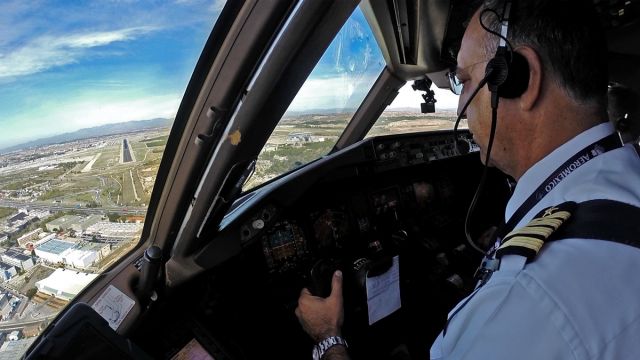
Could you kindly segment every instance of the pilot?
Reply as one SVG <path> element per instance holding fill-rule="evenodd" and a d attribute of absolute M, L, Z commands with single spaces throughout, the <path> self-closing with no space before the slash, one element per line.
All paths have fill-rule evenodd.
<path fill-rule="evenodd" d="M 539 0 L 517 1 L 493 0 L 480 5 L 467 26 L 458 55 L 454 83 L 461 92 L 458 111 L 462 113 L 465 103 L 469 128 L 481 149 L 481 158 L 514 178 L 518 182 L 505 210 L 506 233 L 499 230 L 497 242 L 502 247 L 521 229 L 538 232 L 545 226 L 533 227 L 543 217 L 571 212 L 557 209 L 567 204 L 581 205 L 594 199 L 614 200 L 635 210 L 640 206 L 640 159 L 631 145 L 623 146 L 607 116 L 607 49 L 603 31 L 591 1 L 577 0 Z M 617 230 L 614 225 L 593 227 L 599 235 L 594 239 L 586 234 L 543 243 L 533 254 L 506 251 L 499 259 L 496 251 L 488 257 L 495 266 L 487 270 L 492 275 L 482 279 L 474 292 L 451 311 L 445 327 L 431 347 L 431 359 L 640 359 L 640 300 L 640 279 L 637 275 L 640 249 L 610 240 L 606 232 Z M 315 297 L 305 288 L 301 292 L 296 313 L 303 328 L 321 347 L 324 359 L 348 358 L 348 350 L 342 341 L 324 340 L 340 338 L 343 321 L 342 274 L 336 273 L 333 278 L 331 295 L 326 298 Z M 509 64 L 521 62 L 511 73 L 520 84 L 502 94 L 494 76 L 502 67 L 490 61 L 501 53 Z M 493 121 L 496 127 L 492 150 L 488 152 Z M 535 237 L 528 233 L 524 243 L 535 243 Z M 498 107 L 495 119 L 491 107 Z"/>

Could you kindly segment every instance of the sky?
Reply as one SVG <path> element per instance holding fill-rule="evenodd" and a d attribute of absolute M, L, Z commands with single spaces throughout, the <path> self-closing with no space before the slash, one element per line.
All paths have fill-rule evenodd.
<path fill-rule="evenodd" d="M 178 0 L 174 1 L 114 0 L 76 1 L 4 0 L 0 2 L 0 127 L 3 135 L 0 139 L 0 148 L 79 129 L 111 123 L 174 116 L 194 67 L 215 21 L 224 5 L 223 1 Z"/>
<path fill-rule="evenodd" d="M 0 131 L 0 149 L 37 139 L 100 125 L 136 120 L 174 117 L 192 72 L 206 40 L 224 4 L 224 0 L 97 0 L 89 1 L 1 0 L 0 5 Z M 289 110 L 332 109 L 352 109 L 360 103 L 384 66 L 384 60 L 362 13 L 357 9 L 327 50 L 292 104 Z M 422 100 L 418 93 L 405 86 L 390 108 L 419 107 Z M 451 93 L 437 91 L 437 108 L 455 108 L 457 100 Z"/>

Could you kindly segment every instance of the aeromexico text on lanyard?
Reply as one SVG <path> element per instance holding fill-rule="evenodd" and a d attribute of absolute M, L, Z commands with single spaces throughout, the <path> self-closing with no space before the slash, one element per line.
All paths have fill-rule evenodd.
<path fill-rule="evenodd" d="M 507 234 L 512 231 L 515 227 L 532 208 L 561 182 L 573 172 L 581 166 L 598 156 L 622 146 L 620 139 L 616 133 L 614 133 L 591 144 L 579 151 L 556 169 L 548 178 L 544 180 L 538 188 L 527 198 L 513 214 L 510 218 L 508 222 L 497 231 L 497 239 L 502 239 Z"/>

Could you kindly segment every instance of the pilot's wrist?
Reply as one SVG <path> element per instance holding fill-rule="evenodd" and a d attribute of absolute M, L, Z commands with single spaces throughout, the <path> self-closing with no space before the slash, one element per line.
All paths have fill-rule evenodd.
<path fill-rule="evenodd" d="M 316 333 L 311 335 L 312 338 L 315 343 L 318 343 L 325 339 L 329 338 L 330 337 L 337 336 L 341 337 L 342 336 L 341 332 L 339 328 L 330 328 Z"/>
<path fill-rule="evenodd" d="M 320 341 L 314 346 L 312 360 L 331 359 L 348 359 L 347 350 L 348 346 L 346 340 L 339 336 L 330 336 Z"/>

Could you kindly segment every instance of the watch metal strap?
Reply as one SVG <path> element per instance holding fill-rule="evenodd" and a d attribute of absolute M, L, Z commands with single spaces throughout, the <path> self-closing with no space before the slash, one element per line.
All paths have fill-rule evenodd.
<path fill-rule="evenodd" d="M 314 346 L 313 353 L 313 360 L 320 360 L 328 350 L 332 347 L 336 345 L 343 345 L 346 349 L 348 346 L 346 340 L 339 336 L 333 336 L 326 338 Z"/>

